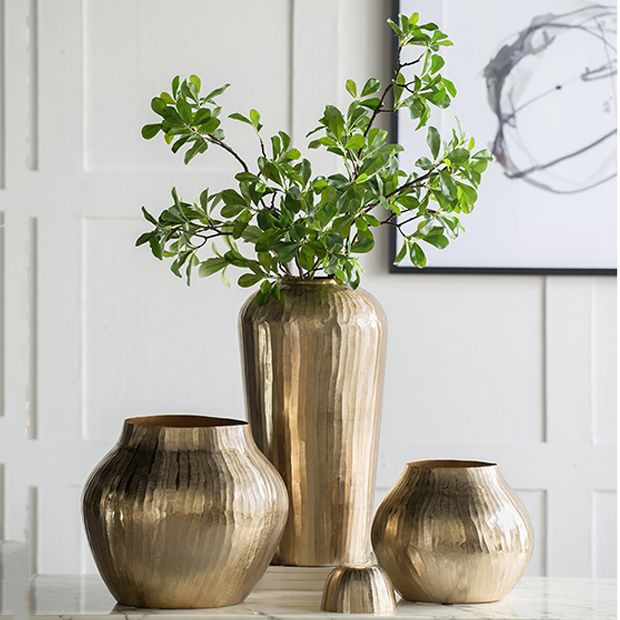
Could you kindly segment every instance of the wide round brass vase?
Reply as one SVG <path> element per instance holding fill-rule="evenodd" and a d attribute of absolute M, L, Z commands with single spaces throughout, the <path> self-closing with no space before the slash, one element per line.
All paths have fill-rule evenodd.
<path fill-rule="evenodd" d="M 83 515 L 89 542 L 98 568 L 107 586 L 119 603 L 130 606 L 158 608 L 198 608 L 234 605 L 245 599 L 271 562 L 286 520 L 288 499 L 285 487 L 276 470 L 256 447 L 247 424 L 236 420 L 184 415 L 133 418 L 126 420 L 119 442 L 90 475 L 83 496 Z"/>
<path fill-rule="evenodd" d="M 282 475 L 288 490 L 290 503 L 288 519 L 276 559 L 279 564 L 303 566 L 325 566 L 366 562 L 369 555 L 369 535 L 374 488 L 377 444 L 383 383 L 386 329 L 384 313 L 376 300 L 364 290 L 353 290 L 330 279 L 284 281 L 280 300 L 271 299 L 261 306 L 254 295 L 248 300 L 241 311 L 240 324 L 247 401 L 252 431 L 257 444 Z"/>
<path fill-rule="evenodd" d="M 500 600 L 513 588 L 525 570 L 533 549 L 533 535 L 531 523 L 522 503 L 504 480 L 495 464 L 475 461 L 440 460 L 409 462 L 397 483 L 380 505 L 372 524 L 372 544 L 380 565 L 390 576 L 395 587 L 406 600 L 441 603 L 479 603 Z"/>

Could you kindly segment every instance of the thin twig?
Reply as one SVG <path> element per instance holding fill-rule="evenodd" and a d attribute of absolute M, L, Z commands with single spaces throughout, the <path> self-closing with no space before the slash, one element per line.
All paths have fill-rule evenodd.
<path fill-rule="evenodd" d="M 245 172 L 249 172 L 249 167 L 244 161 L 234 150 L 234 149 L 227 144 L 223 141 L 207 133 L 206 136 L 203 136 L 206 140 L 215 144 L 219 146 L 231 154 L 241 165 Z M 198 135 L 203 135 L 202 133 Z"/>

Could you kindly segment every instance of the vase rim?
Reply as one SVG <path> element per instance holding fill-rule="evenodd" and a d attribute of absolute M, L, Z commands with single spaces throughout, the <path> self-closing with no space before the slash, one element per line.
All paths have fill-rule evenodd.
<path fill-rule="evenodd" d="M 239 426 L 243 427 L 248 425 L 247 421 L 228 418 L 218 417 L 195 414 L 153 414 L 155 415 L 138 416 L 125 419 L 125 424 L 129 426 L 136 426 L 158 428 L 211 428 L 235 426 Z"/>
<path fill-rule="evenodd" d="M 427 460 L 409 461 L 406 466 L 413 468 L 426 469 L 451 469 L 455 470 L 460 469 L 476 469 L 493 468 L 497 467 L 497 463 L 488 461 L 474 460 L 448 459 L 431 459 Z"/>
<path fill-rule="evenodd" d="M 332 276 L 319 276 L 311 278 L 304 278 L 291 276 L 287 276 L 282 279 L 282 284 L 287 285 L 291 284 L 298 285 L 345 285 Z"/>

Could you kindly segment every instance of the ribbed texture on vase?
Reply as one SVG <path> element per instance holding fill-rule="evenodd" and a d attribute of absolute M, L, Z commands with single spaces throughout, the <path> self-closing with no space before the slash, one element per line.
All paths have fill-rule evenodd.
<path fill-rule="evenodd" d="M 232 605 L 244 600 L 266 569 L 276 549 L 286 518 L 288 500 L 283 482 L 273 467 L 256 447 L 247 424 L 239 421 L 199 416 L 152 416 L 126 420 L 120 441 L 92 473 L 86 485 L 83 498 L 83 514 L 88 537 L 98 569 L 111 592 L 120 603 L 131 606 L 161 608 L 194 608 Z"/>
<path fill-rule="evenodd" d="M 242 309 L 240 320 L 247 402 L 252 430 L 257 444 L 282 475 L 288 489 L 290 502 L 289 515 L 276 560 L 283 564 L 305 566 L 325 566 L 348 563 L 362 563 L 368 560 L 370 519 L 374 490 L 377 443 L 383 382 L 386 328 L 385 317 L 377 301 L 364 290 L 352 290 L 331 280 L 285 282 L 280 301 L 270 300 L 261 307 L 253 296 Z"/>
<path fill-rule="evenodd" d="M 324 586 L 321 607 L 322 611 L 342 613 L 392 613 L 395 608 L 395 598 L 392 584 L 388 576 L 378 566 L 338 566 L 329 575 Z"/>
<path fill-rule="evenodd" d="M 380 505 L 372 526 L 372 544 L 380 564 L 390 576 L 396 589 L 408 600 L 415 601 L 449 603 L 473 603 L 494 601 L 503 598 L 515 585 L 525 570 L 533 549 L 533 534 L 529 518 L 523 505 L 505 481 L 494 464 L 474 461 L 421 461 L 408 464 L 397 483 Z"/>

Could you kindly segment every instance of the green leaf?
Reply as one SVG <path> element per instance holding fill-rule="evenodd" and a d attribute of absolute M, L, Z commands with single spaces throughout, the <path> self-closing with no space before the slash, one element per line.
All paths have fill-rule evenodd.
<path fill-rule="evenodd" d="M 218 127 L 220 126 L 221 122 L 218 118 L 212 117 L 205 122 L 199 125 L 199 132 L 206 134 L 213 134 Z M 199 123 L 194 123 L 197 124 Z"/>
<path fill-rule="evenodd" d="M 416 159 L 415 165 L 423 170 L 430 170 L 433 166 L 433 162 L 429 159 L 425 157 L 422 157 L 417 160 Z"/>
<path fill-rule="evenodd" d="M 331 133 L 338 137 L 341 135 L 344 129 L 344 119 L 339 109 L 332 105 L 328 105 L 325 107 L 323 121 Z"/>
<path fill-rule="evenodd" d="M 236 204 L 227 204 L 222 207 L 220 212 L 222 217 L 227 218 L 232 218 L 236 216 L 246 208 L 242 205 Z"/>
<path fill-rule="evenodd" d="M 206 95 L 205 99 L 207 100 L 211 100 L 215 97 L 218 96 L 224 92 L 230 87 L 230 83 L 227 83 L 213 90 Z"/>
<path fill-rule="evenodd" d="M 478 195 L 475 189 L 468 185 L 464 184 L 459 184 L 459 188 L 462 194 L 465 201 L 469 205 L 473 205 L 477 201 Z"/>
<path fill-rule="evenodd" d="M 159 240 L 157 236 L 153 235 L 149 240 L 149 244 L 152 252 L 155 257 L 162 261 L 163 258 L 163 249 Z"/>
<path fill-rule="evenodd" d="M 375 78 L 369 78 L 366 82 L 363 88 L 361 93 L 361 97 L 364 97 L 368 95 L 372 94 L 376 92 L 380 89 L 381 85 L 380 81 Z"/>
<path fill-rule="evenodd" d="M 226 205 L 237 205 L 246 206 L 247 204 L 246 200 L 236 191 L 232 189 L 227 189 L 221 192 L 221 196 Z"/>
<path fill-rule="evenodd" d="M 200 79 L 197 75 L 194 74 L 190 75 L 189 80 L 195 87 L 197 92 L 199 92 L 201 88 L 201 81 Z"/>
<path fill-rule="evenodd" d="M 366 253 L 370 251 L 374 248 L 375 243 L 373 235 L 370 231 L 358 231 L 358 239 L 355 243 L 351 245 L 351 251 L 355 253 Z"/>
<path fill-rule="evenodd" d="M 301 157 L 301 153 L 298 149 L 294 148 L 288 151 L 286 155 L 286 159 L 290 161 L 298 159 Z"/>
<path fill-rule="evenodd" d="M 155 226 L 158 226 L 158 221 L 147 211 L 145 207 L 141 207 L 142 212 L 145 219 Z"/>
<path fill-rule="evenodd" d="M 251 123 L 257 131 L 260 129 L 260 115 L 258 111 L 254 109 L 251 109 L 249 113 Z"/>
<path fill-rule="evenodd" d="M 450 176 L 449 173 L 442 169 L 439 174 L 442 193 L 451 200 L 455 198 L 457 191 L 456 186 L 453 180 Z"/>
<path fill-rule="evenodd" d="M 345 86 L 347 91 L 352 97 L 356 97 L 357 95 L 357 88 L 356 84 L 353 80 L 349 79 L 346 82 L 346 86 Z"/>
<path fill-rule="evenodd" d="M 444 59 L 440 55 L 436 54 L 431 57 L 431 63 L 430 72 L 434 74 L 441 70 L 445 63 Z"/>
<path fill-rule="evenodd" d="M 468 150 L 464 148 L 458 148 L 448 153 L 447 158 L 455 164 L 459 165 L 464 163 L 468 161 L 470 154 Z"/>
<path fill-rule="evenodd" d="M 140 246 L 150 241 L 151 237 L 156 233 L 153 231 L 149 232 L 146 232 L 141 234 L 137 239 L 135 243 L 136 247 Z"/>
<path fill-rule="evenodd" d="M 151 108 L 153 111 L 163 117 L 167 106 L 164 100 L 159 97 L 154 97 L 151 101 Z"/>
<path fill-rule="evenodd" d="M 369 98 L 361 101 L 360 104 L 363 106 L 373 110 L 377 108 L 380 104 L 381 102 L 379 98 L 377 97 L 373 97 L 375 98 Z"/>
<path fill-rule="evenodd" d="M 445 88 L 449 94 L 453 97 L 455 97 L 457 93 L 457 90 L 453 82 L 445 78 L 443 78 L 442 82 Z"/>
<path fill-rule="evenodd" d="M 429 145 L 433 158 L 437 159 L 441 145 L 441 140 L 439 132 L 436 128 L 432 126 L 428 128 L 427 139 L 427 144 Z"/>
<path fill-rule="evenodd" d="M 223 269 L 229 264 L 227 262 L 224 258 L 219 257 L 208 259 L 201 263 L 199 267 L 199 277 L 206 277 L 215 273 Z"/>
<path fill-rule="evenodd" d="M 184 158 L 184 162 L 186 165 L 198 154 L 206 150 L 206 143 L 196 141 L 193 145 L 185 154 Z"/>
<path fill-rule="evenodd" d="M 390 27 L 397 36 L 401 36 L 402 32 L 400 28 L 393 20 L 389 19 L 388 18 L 387 22 Z"/>
<path fill-rule="evenodd" d="M 291 139 L 289 135 L 285 132 L 283 131 L 279 131 L 278 133 L 281 139 L 282 143 L 282 149 L 286 151 L 289 147 L 291 143 Z"/>
<path fill-rule="evenodd" d="M 246 288 L 252 286 L 264 278 L 262 275 L 251 273 L 246 273 L 239 277 L 237 282 L 239 286 Z"/>
<path fill-rule="evenodd" d="M 413 264 L 418 267 L 423 268 L 426 266 L 427 262 L 426 256 L 419 244 L 414 242 L 412 245 L 410 253 L 410 258 Z"/>
<path fill-rule="evenodd" d="M 354 150 L 358 150 L 362 148 L 365 144 L 365 138 L 363 134 L 355 134 L 349 138 L 344 146 L 348 149 Z"/>
<path fill-rule="evenodd" d="M 399 264 L 404 258 L 407 252 L 408 247 L 407 243 L 404 239 L 398 252 L 393 261 L 395 265 Z"/>
<path fill-rule="evenodd" d="M 177 109 L 180 115 L 184 122 L 188 124 L 192 124 L 193 118 L 193 114 L 191 106 L 185 100 L 181 99 L 177 101 Z"/>
<path fill-rule="evenodd" d="M 428 233 L 423 237 L 426 242 L 440 249 L 443 249 L 448 246 L 449 242 L 448 238 L 444 234 L 443 228 L 439 227 L 435 227 Z"/>
<path fill-rule="evenodd" d="M 229 118 L 243 122 L 248 124 L 251 125 L 253 124 L 251 120 L 243 115 L 239 113 L 236 112 L 229 115 Z"/>
<path fill-rule="evenodd" d="M 301 247 L 299 254 L 298 261 L 301 267 L 306 270 L 311 270 L 314 265 L 315 260 L 315 256 L 313 251 L 311 247 L 307 244 Z"/>
<path fill-rule="evenodd" d="M 141 132 L 142 137 L 147 140 L 151 139 L 157 135 L 161 129 L 161 122 L 156 124 L 148 124 L 143 126 Z"/>
<path fill-rule="evenodd" d="M 172 152 L 175 153 L 185 144 L 187 143 L 191 136 L 187 135 L 182 137 L 175 141 L 171 148 Z"/>
<path fill-rule="evenodd" d="M 277 255 L 278 261 L 282 264 L 286 264 L 292 260 L 295 256 L 299 247 L 297 243 L 284 243 L 276 245 L 274 249 Z"/>

